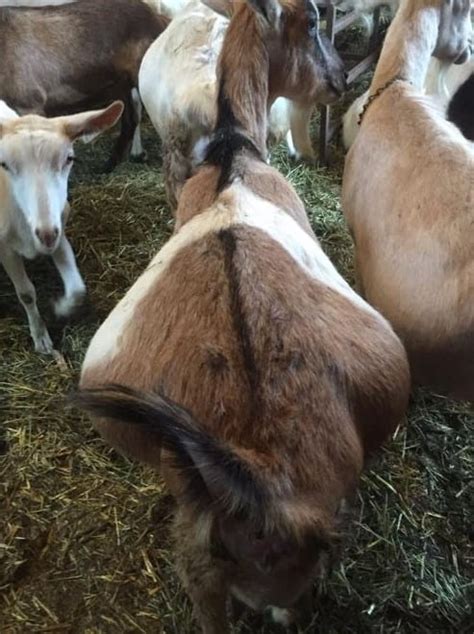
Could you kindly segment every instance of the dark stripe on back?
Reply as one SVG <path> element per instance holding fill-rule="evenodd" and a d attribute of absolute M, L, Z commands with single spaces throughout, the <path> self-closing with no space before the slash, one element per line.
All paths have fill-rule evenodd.
<path fill-rule="evenodd" d="M 246 150 L 255 156 L 263 160 L 259 151 L 251 140 L 238 130 L 241 125 L 234 113 L 230 102 L 224 91 L 224 79 L 221 79 L 218 96 L 218 116 L 216 125 L 210 142 L 206 150 L 204 162 L 221 168 L 217 188 L 217 193 L 219 193 L 228 185 L 232 182 L 233 178 L 232 169 L 235 156 L 239 154 L 242 150 Z"/>
<path fill-rule="evenodd" d="M 235 260 L 238 247 L 238 241 L 233 228 L 220 230 L 217 235 L 221 243 L 223 251 L 225 272 L 227 276 L 230 299 L 230 304 L 235 332 L 241 347 L 242 357 L 252 400 L 252 416 L 257 417 L 260 410 L 260 375 L 255 358 L 251 335 L 241 298 L 239 272 Z"/>

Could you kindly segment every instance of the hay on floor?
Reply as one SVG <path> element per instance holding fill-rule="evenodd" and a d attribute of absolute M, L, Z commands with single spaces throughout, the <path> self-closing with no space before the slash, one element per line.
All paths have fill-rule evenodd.
<path fill-rule="evenodd" d="M 171 504 L 156 474 L 124 459 L 103 445 L 84 418 L 63 408 L 62 396 L 74 387 L 84 353 L 93 332 L 170 234 L 172 223 L 164 195 L 159 147 L 150 126 L 144 136 L 150 159 L 145 165 L 125 164 L 110 176 L 100 176 L 100 169 L 110 149 L 110 139 L 80 150 L 71 190 L 73 207 L 69 233 L 89 288 L 89 303 L 73 323 L 59 324 L 52 317 L 48 300 L 61 289 L 51 263 L 38 261 L 29 265 L 52 336 L 66 359 L 66 368 L 33 352 L 25 318 L 4 271 L 0 270 L 0 580 L 0 633 L 40 632 L 116 633 L 127 632 L 188 634 L 193 631 L 190 606 L 174 574 L 168 532 Z M 473 416 L 467 407 L 417 390 L 406 422 L 363 478 L 344 558 L 320 591 L 309 631 L 325 634 L 414 632 L 472 632 L 473 553 L 469 543 L 473 536 Z M 293 182 L 306 204 L 313 225 L 325 248 L 348 279 L 352 279 L 352 245 L 340 209 L 341 156 L 334 167 L 328 170 L 293 164 L 279 147 L 272 160 Z M 248 613 L 234 632 L 260 634 L 280 631 Z"/>

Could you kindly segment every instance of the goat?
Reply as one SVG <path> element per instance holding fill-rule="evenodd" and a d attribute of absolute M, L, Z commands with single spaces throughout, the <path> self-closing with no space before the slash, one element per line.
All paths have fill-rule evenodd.
<path fill-rule="evenodd" d="M 362 21 L 368 34 L 372 34 L 374 29 L 373 13 L 376 8 L 387 5 L 392 15 L 396 12 L 399 4 L 399 0 L 336 0 L 335 4 L 344 11 L 354 11 Z"/>
<path fill-rule="evenodd" d="M 457 90 L 453 96 L 448 106 L 448 119 L 456 125 L 467 139 L 474 142 L 474 71 Z"/>
<path fill-rule="evenodd" d="M 346 158 L 342 197 L 344 212 L 354 238 L 356 267 L 359 289 L 367 300 L 387 317 L 406 345 L 414 380 L 457 398 L 474 399 L 474 239 L 472 230 L 474 190 L 474 147 L 446 117 L 433 100 L 422 93 L 431 54 L 442 60 L 463 63 L 468 56 L 471 31 L 468 0 L 403 0 L 389 29 L 370 89 L 371 102 L 365 112 L 359 132 Z"/>
<path fill-rule="evenodd" d="M 296 100 L 307 91 L 303 81 L 315 67 L 294 49 L 312 51 L 319 36 L 317 6 L 306 0 L 255 0 L 239 3 L 226 32 L 218 64 L 217 118 L 203 164 L 185 184 L 178 205 L 174 234 L 96 332 L 86 353 L 75 403 L 96 415 L 95 426 L 112 446 L 129 456 L 159 468 L 178 503 L 174 528 L 179 574 L 193 602 L 195 613 L 204 634 L 229 633 L 225 607 L 229 594 L 257 611 L 275 605 L 274 615 L 285 621 L 289 609 L 307 590 L 335 542 L 341 508 L 353 492 L 364 462 L 398 425 L 407 405 L 409 373 L 405 350 L 387 322 L 349 287 L 324 253 L 309 224 L 302 201 L 281 174 L 265 162 L 268 97 L 278 89 Z"/>
<path fill-rule="evenodd" d="M 87 109 L 101 107 L 115 99 L 121 99 L 125 106 L 121 124 L 121 131 L 106 169 L 111 170 L 127 155 L 135 137 L 133 153 L 141 151 L 137 130 L 140 103 L 133 91 L 137 87 L 139 66 L 145 51 L 169 23 L 169 19 L 158 15 L 141 0 L 79 0 L 61 6 L 34 8 L 0 8 L 0 98 L 21 114 L 33 113 L 49 117 L 70 114 Z"/>
<path fill-rule="evenodd" d="M 454 65 L 447 63 L 441 63 L 438 59 L 431 57 L 424 85 L 424 90 L 426 94 L 433 96 L 442 107 L 447 108 L 450 98 L 470 75 L 474 70 L 474 57 L 469 58 L 464 64 Z M 369 89 L 354 100 L 343 117 L 342 136 L 346 151 L 351 147 L 358 133 L 360 119 L 369 95 Z M 461 129 L 461 121 L 463 117 L 464 107 L 459 114 L 455 113 L 449 117 L 454 124 Z M 468 117 L 468 110 L 466 110 L 466 117 Z"/>
<path fill-rule="evenodd" d="M 65 228 L 69 212 L 67 200 L 67 187 L 69 174 L 74 160 L 73 143 L 76 139 L 90 140 L 106 129 L 115 124 L 122 114 L 123 106 L 120 102 L 115 102 L 106 109 L 50 119 L 35 115 L 20 116 L 4 103 L 0 101 L 0 261 L 14 285 L 17 295 L 27 314 L 30 331 L 36 351 L 47 354 L 53 352 L 52 341 L 37 308 L 35 290 L 25 271 L 23 258 L 32 259 L 39 255 L 51 255 L 64 283 L 64 294 L 55 304 L 56 316 L 67 317 L 84 298 L 85 286 L 77 267 L 72 248 L 65 234 Z"/>
<path fill-rule="evenodd" d="M 213 2 L 210 8 L 198 0 L 189 3 L 184 10 L 178 13 L 165 33 L 153 43 L 145 55 L 139 73 L 139 91 L 146 110 L 163 143 L 165 183 L 170 204 L 174 209 L 183 184 L 192 172 L 193 161 L 192 150 L 199 138 L 208 136 L 212 130 L 216 119 L 216 65 L 228 23 L 228 18 L 218 14 L 214 9 L 221 11 L 232 10 L 232 2 Z M 339 97 L 345 88 L 345 76 L 343 64 L 332 44 L 320 33 L 313 50 L 295 46 L 295 55 L 310 56 L 313 67 L 304 80 L 306 92 L 301 95 L 301 102 L 290 105 L 281 101 L 275 105 L 277 110 L 270 114 L 270 131 L 277 139 L 282 134 L 287 134 L 290 122 L 296 148 L 291 143 L 291 150 L 298 158 L 303 157 L 311 160 L 314 156 L 309 133 L 309 122 L 315 102 L 331 103 Z M 278 84 L 269 96 L 270 107 L 280 93 Z"/>

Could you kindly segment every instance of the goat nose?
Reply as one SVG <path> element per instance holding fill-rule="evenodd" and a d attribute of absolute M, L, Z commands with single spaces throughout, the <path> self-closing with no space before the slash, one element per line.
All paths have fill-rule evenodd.
<path fill-rule="evenodd" d="M 37 229 L 36 228 L 35 233 L 38 239 L 46 248 L 50 249 L 55 245 L 57 238 L 59 234 L 59 229 L 55 227 L 55 228 L 43 230 Z"/>

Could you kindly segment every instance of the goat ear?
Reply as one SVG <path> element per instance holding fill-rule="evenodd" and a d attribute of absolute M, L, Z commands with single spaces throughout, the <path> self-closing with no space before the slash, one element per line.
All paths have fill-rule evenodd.
<path fill-rule="evenodd" d="M 212 10 L 226 18 L 230 18 L 234 10 L 234 4 L 233 0 L 202 0 L 202 3 Z"/>
<path fill-rule="evenodd" d="M 95 138 L 104 131 L 117 123 L 123 112 L 124 106 L 121 101 L 116 101 L 103 110 L 91 111 L 60 118 L 65 134 L 73 141 L 80 139 L 87 143 Z"/>
<path fill-rule="evenodd" d="M 276 30 L 279 30 L 282 11 L 281 5 L 278 0 L 247 0 L 248 4 L 261 16 L 262 16 L 269 25 Z"/>
<path fill-rule="evenodd" d="M 167 449 L 173 457 L 173 464 L 180 473 L 184 487 L 184 493 L 191 504 L 207 508 L 212 505 L 216 505 L 227 513 L 250 517 L 261 516 L 267 504 L 267 490 L 248 463 L 229 447 L 209 434 L 194 420 L 189 412 L 164 396 L 141 392 L 122 386 L 112 385 L 97 389 L 81 390 L 71 398 L 71 403 L 96 416 L 129 424 L 134 427 L 141 426 L 150 438 L 150 443 Z"/>

